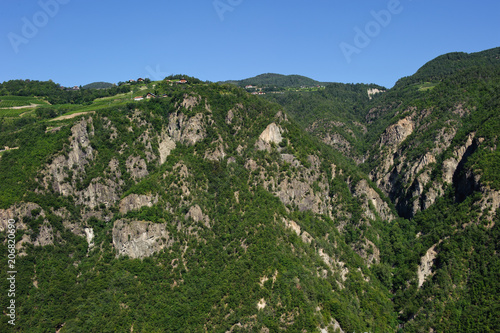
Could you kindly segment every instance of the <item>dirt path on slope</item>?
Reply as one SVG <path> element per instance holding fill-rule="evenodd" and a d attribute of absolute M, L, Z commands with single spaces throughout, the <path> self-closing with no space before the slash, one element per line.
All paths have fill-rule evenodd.
<path fill-rule="evenodd" d="M 80 112 L 68 115 L 66 115 L 60 116 L 50 120 L 51 121 L 55 121 L 69 119 L 82 115 L 91 113 L 95 113 L 95 111 L 86 111 L 84 112 Z"/>

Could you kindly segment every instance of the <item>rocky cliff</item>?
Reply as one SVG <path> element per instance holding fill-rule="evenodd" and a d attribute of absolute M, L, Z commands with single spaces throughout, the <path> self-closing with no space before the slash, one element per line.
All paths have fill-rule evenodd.
<path fill-rule="evenodd" d="M 113 234 L 113 245 L 117 252 L 117 256 L 124 255 L 133 258 L 142 258 L 150 256 L 167 247 L 171 246 L 173 242 L 170 238 L 168 231 L 165 230 L 165 225 L 156 223 L 137 221 L 129 221 L 119 220 L 114 222 L 112 236 Z"/>
<path fill-rule="evenodd" d="M 404 80 L 382 94 L 382 87 L 338 84 L 310 94 L 276 94 L 298 107 L 288 114 L 284 108 L 232 86 L 204 83 L 173 85 L 167 80 L 154 83 L 163 97 L 137 103 L 117 103 L 88 114 L 47 123 L 38 119 L 0 137 L 6 144 L 20 148 L 2 153 L 0 176 L 9 188 L 1 188 L 0 198 L 9 199 L 0 211 L 0 235 L 4 245 L 8 218 L 17 220 L 16 247 L 22 273 L 19 304 L 23 304 L 21 323 L 31 322 L 35 330 L 99 331 L 111 327 L 116 330 L 152 331 L 167 324 L 173 330 L 237 332 L 311 331 L 441 331 L 449 325 L 458 332 L 455 321 L 491 327 L 491 320 L 478 308 L 492 300 L 481 286 L 490 286 L 495 296 L 500 192 L 498 177 L 498 133 L 497 92 L 490 83 L 492 71 L 475 68 L 472 72 L 461 72 L 450 81 L 432 82 Z M 297 109 L 307 113 L 309 107 L 324 118 L 297 121 Z M 64 311 L 53 302 L 44 307 L 35 306 L 41 298 L 50 301 L 63 299 Z M 479 312 L 478 319 L 467 314 Z"/>
<path fill-rule="evenodd" d="M 477 136 L 475 132 L 470 132 L 461 140 L 457 140 L 457 133 L 461 119 L 449 120 L 444 128 L 436 128 L 433 124 L 436 120 L 431 120 L 434 110 L 425 110 L 421 111 L 414 108 L 402 112 L 409 115 L 389 126 L 381 135 L 377 145 L 377 154 L 371 158 L 377 164 L 370 173 L 370 177 L 384 193 L 392 199 L 400 214 L 405 217 L 412 217 L 417 213 L 430 207 L 446 190 L 450 185 L 455 188 L 456 201 L 460 202 L 475 191 L 481 191 L 480 177 L 466 167 L 468 158 L 477 151 L 485 139 Z M 470 110 L 464 110 L 463 106 L 458 104 L 449 113 L 460 115 L 470 114 Z M 423 140 L 428 148 L 422 149 L 417 149 Z"/>

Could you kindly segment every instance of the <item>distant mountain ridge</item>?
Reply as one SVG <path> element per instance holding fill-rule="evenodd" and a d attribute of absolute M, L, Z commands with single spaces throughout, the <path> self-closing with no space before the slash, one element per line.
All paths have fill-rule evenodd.
<path fill-rule="evenodd" d="M 414 75 L 402 78 L 395 83 L 395 88 L 400 88 L 400 87 L 412 84 L 428 82 L 438 82 L 460 71 L 466 70 L 471 67 L 484 67 L 493 65 L 497 65 L 500 61 L 500 47 L 496 47 L 488 50 L 473 53 L 457 52 L 448 53 L 437 57 L 423 65 Z"/>
<path fill-rule="evenodd" d="M 114 86 L 116 85 L 111 83 L 105 82 L 95 82 L 84 85 L 82 88 L 85 89 L 106 89 Z"/>
<path fill-rule="evenodd" d="M 230 83 L 242 87 L 249 85 L 266 86 L 274 86 L 279 88 L 290 87 L 310 86 L 325 85 L 331 82 L 321 82 L 304 76 L 293 74 L 295 75 L 287 75 L 272 73 L 264 73 L 250 78 L 239 80 L 232 80 L 224 81 L 224 83 Z"/>

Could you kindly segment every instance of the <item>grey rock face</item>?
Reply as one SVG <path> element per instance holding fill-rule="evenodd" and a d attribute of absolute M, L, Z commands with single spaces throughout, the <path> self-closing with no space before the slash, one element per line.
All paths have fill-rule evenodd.
<path fill-rule="evenodd" d="M 203 212 L 199 205 L 193 205 L 189 210 L 185 217 L 187 219 L 191 218 L 193 221 L 198 222 L 202 222 L 205 226 L 209 228 L 210 226 L 210 218 L 206 215 Z"/>
<path fill-rule="evenodd" d="M 363 198 L 363 208 L 365 211 L 365 216 L 371 219 L 375 219 L 375 215 L 370 208 L 370 204 L 371 204 L 376 213 L 384 220 L 391 221 L 395 218 L 386 202 L 383 201 L 378 193 L 371 187 L 369 185 L 367 181 L 363 179 L 355 186 L 353 193 L 354 196 Z"/>
<path fill-rule="evenodd" d="M 117 252 L 117 256 L 125 255 L 131 258 L 145 258 L 163 249 L 171 246 L 173 242 L 165 228 L 165 224 L 137 221 L 117 220 L 114 224 L 112 233 L 113 237 L 113 245 Z"/>
<path fill-rule="evenodd" d="M 176 142 L 180 142 L 189 145 L 193 145 L 202 140 L 206 137 L 206 131 L 203 120 L 204 116 L 203 114 L 199 113 L 189 119 L 184 113 L 178 112 L 170 115 L 169 119 L 169 123 L 167 131 L 169 136 Z"/>
<path fill-rule="evenodd" d="M 158 196 L 148 195 L 143 195 L 131 194 L 121 200 L 119 206 L 119 210 L 121 214 L 125 214 L 130 211 L 139 209 L 142 207 L 151 207 L 158 202 Z"/>
<path fill-rule="evenodd" d="M 145 160 L 141 158 L 138 156 L 129 156 L 129 157 L 126 162 L 126 166 L 128 171 L 132 177 L 136 181 L 145 177 L 149 174 Z"/>

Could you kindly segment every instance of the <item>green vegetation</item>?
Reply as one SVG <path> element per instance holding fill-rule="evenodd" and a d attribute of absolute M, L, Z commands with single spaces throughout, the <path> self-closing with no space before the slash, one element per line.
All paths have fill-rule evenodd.
<path fill-rule="evenodd" d="M 130 87 L 128 85 L 124 85 L 107 89 L 90 89 L 68 90 L 51 81 L 44 82 L 27 80 L 11 80 L 0 84 L 0 99 L 2 99 L 6 96 L 17 96 L 36 97 L 43 98 L 51 104 L 81 104 L 90 103 L 95 99 L 101 97 L 112 96 L 121 93 L 125 93 L 130 91 Z"/>
<path fill-rule="evenodd" d="M 417 86 L 419 91 L 425 91 L 432 90 L 435 86 L 436 88 L 437 83 L 426 82 L 418 85 Z"/>
<path fill-rule="evenodd" d="M 7 108 L 25 106 L 29 106 L 33 104 L 46 104 L 46 102 L 39 100 L 41 99 L 31 97 L 17 96 L 0 96 L 0 109 L 3 108 Z"/>
<path fill-rule="evenodd" d="M 347 329 L 384 331 L 395 325 L 387 289 L 368 285 L 359 274 L 353 274 L 344 290 L 338 287 L 336 277 L 330 273 L 327 279 L 319 279 L 314 272 L 320 267 L 327 268 L 313 247 L 302 243 L 294 233 L 275 223 L 275 214 L 287 215 L 285 205 L 261 186 L 253 182 L 254 177 L 244 166 L 244 158 L 236 163 L 206 161 L 202 156 L 219 136 L 227 144 L 226 153 L 235 154 L 242 141 L 236 140 L 225 120 L 228 110 L 239 104 L 245 106 L 239 121 L 250 125 L 240 129 L 239 136 L 249 144 L 243 153 L 264 165 L 276 158 L 273 153 L 257 152 L 252 148 L 263 129 L 268 125 L 279 110 L 279 106 L 250 95 L 236 87 L 222 87 L 216 84 L 183 86 L 160 84 L 156 87 L 168 97 L 100 110 L 93 115 L 91 146 L 98 153 L 75 184 L 75 189 L 82 190 L 109 172 L 108 166 L 115 157 L 122 167 L 123 193 L 157 193 L 162 203 L 175 208 L 170 212 L 155 206 L 128 213 L 125 217 L 165 224 L 175 242 L 171 250 L 143 260 L 115 259 L 112 236 L 113 221 L 122 218 L 117 212 L 109 224 L 93 217 L 86 222 L 96 233 L 95 244 L 104 244 L 88 251 L 84 240 L 71 234 L 53 212 L 61 207 L 71 212 L 69 221 L 80 221 L 83 208 L 78 196 L 61 196 L 50 187 L 47 193 L 36 179 L 36 171 L 48 164 L 56 151 L 69 152 L 70 121 L 63 122 L 63 129 L 54 133 L 42 122 L 22 127 L 15 136 L 5 136 L 2 141 L 21 148 L 2 156 L 2 181 L 12 190 L 2 193 L 4 208 L 24 200 L 40 205 L 53 229 L 62 231 L 54 246 L 34 247 L 30 245 L 19 269 L 25 277 L 19 283 L 19 327 L 31 327 L 35 330 L 49 330 L 63 325 L 66 331 L 90 330 L 111 331 L 134 328 L 139 331 L 169 330 L 190 332 L 203 330 L 205 324 L 217 331 L 226 331 L 240 321 L 256 329 L 266 327 L 270 329 L 313 330 L 320 325 L 327 325 L 332 315 Z M 183 111 L 188 117 L 201 113 L 212 117 L 214 123 L 203 140 L 193 146 L 179 145 L 163 166 L 147 163 L 149 176 L 137 183 L 125 168 L 127 157 L 137 155 L 146 159 L 147 147 L 140 141 L 142 122 L 151 123 L 150 133 L 163 128 L 168 118 L 187 94 L 204 97 L 211 110 L 205 109 L 205 103 Z M 183 218 L 189 208 L 175 185 L 180 181 L 173 171 L 179 163 L 186 165 L 192 178 L 181 180 L 191 188 L 191 195 L 210 218 L 210 229 Z M 300 128 L 286 123 L 287 137 L 293 143 L 287 150 L 307 162 L 307 155 L 320 150 L 325 154 L 333 154 L 306 135 L 299 139 Z M 303 213 L 294 216 L 313 237 L 319 237 L 336 225 L 331 219 Z M 29 235 L 35 239 L 41 232 L 45 219 L 35 212 L 23 222 L 30 226 Z M 344 246 L 340 252 L 349 266 L 360 265 L 369 273 L 363 263 L 350 247 Z M 36 305 L 40 299 L 50 299 L 59 298 L 59 303 L 37 310 Z M 120 136 L 110 141 L 108 120 L 114 125 Z M 197 231 L 198 239 L 176 227 L 178 223 Z M 259 286 L 259 278 L 276 274 L 275 281 Z M 188 249 L 187 261 L 173 268 L 172 261 L 185 261 L 178 255 Z M 329 240 L 318 241 L 332 255 L 334 250 Z M 143 109 L 139 122 L 130 120 L 137 108 Z M 266 299 L 266 309 L 258 311 L 255 304 L 262 298 Z M 349 193 L 346 184 L 338 182 L 339 190 Z M 369 298 L 360 303 L 353 300 L 369 294 Z M 342 242 L 342 236 L 336 232 L 331 238 Z M 276 315 L 294 319 L 275 321 Z M 300 255 L 294 254 L 289 245 L 293 243 Z M 116 152 L 122 146 L 128 146 L 121 155 Z M 23 183 L 19 179 L 33 179 L 33 183 Z M 155 309 L 152 315 L 145 316 L 147 309 Z M 316 309 L 319 305 L 324 309 L 320 314 Z M 111 314 L 105 320 L 101 313 Z M 239 193 L 237 202 L 234 195 L 235 191 Z M 37 287 L 28 281 L 37 281 Z"/>
<path fill-rule="evenodd" d="M 32 113 L 33 109 L 34 108 L 24 108 L 20 109 L 0 109 L 0 117 L 5 118 L 3 117 L 7 118 L 18 117 L 25 114 L 29 114 Z"/>
<path fill-rule="evenodd" d="M 500 188 L 500 156 L 498 152 L 500 71 L 497 48 L 478 54 L 452 54 L 439 57 L 386 92 L 369 95 L 368 91 L 386 89 L 376 85 L 331 83 L 316 91 L 294 91 L 296 82 L 303 86 L 307 79 L 294 76 L 262 75 L 256 85 L 282 85 L 283 93 L 254 96 L 235 84 L 206 82 L 184 75 L 173 75 L 157 82 L 120 83 L 117 87 L 67 91 L 52 82 L 14 80 L 0 84 L 0 100 L 37 106 L 26 110 L 2 109 L 0 115 L 0 147 L 11 147 L 0 153 L 0 214 L 14 214 L 18 224 L 16 242 L 25 241 L 16 260 L 16 325 L 13 329 L 4 315 L 0 321 L 0 331 L 37 332 L 166 332 L 317 332 L 338 323 L 344 332 L 496 332 L 500 330 L 500 210 L 496 210 Z M 282 140 L 265 142 L 258 137 L 274 122 Z M 431 269 L 422 281 L 420 264 L 427 253 Z M 7 253 L 6 232 L 0 232 L 0 253 Z M 158 97 L 135 102 L 131 98 L 151 92 Z M 5 293 L 0 296 L 0 306 L 5 309 L 9 301 Z M 95 237 L 90 246 L 85 237 L 91 227 Z M 59 116 L 94 111 L 72 119 Z M 412 124 L 405 128 L 393 129 L 404 120 Z M 1 278 L 0 288 L 8 290 L 8 280 Z M 450 175 L 444 172 L 455 163 L 456 167 Z"/>
<path fill-rule="evenodd" d="M 114 87 L 115 85 L 111 83 L 105 82 L 94 82 L 83 86 L 82 89 L 106 89 Z"/>
<path fill-rule="evenodd" d="M 289 92 L 282 94 L 269 94 L 265 96 L 266 99 L 276 102 L 283 106 L 287 110 L 288 114 L 306 130 L 328 143 L 328 136 L 334 133 L 341 136 L 343 140 L 348 143 L 343 145 L 353 147 L 343 149 L 348 155 L 353 156 L 359 153 L 363 153 L 367 149 L 364 138 L 366 130 L 366 126 L 362 125 L 365 121 L 366 111 L 370 101 L 368 93 L 368 89 L 378 89 L 384 92 L 385 88 L 375 85 L 331 83 L 324 89 L 310 93 L 306 92 Z"/>
<path fill-rule="evenodd" d="M 293 87 L 295 88 L 303 86 L 313 86 L 324 85 L 328 83 L 320 82 L 303 76 L 297 75 L 284 75 L 278 74 L 268 73 L 266 74 L 262 74 L 255 77 L 242 80 L 225 81 L 224 83 L 229 83 L 234 84 L 240 87 L 244 87 L 248 85 L 253 85 L 262 87 L 266 87 L 287 88 Z"/>
<path fill-rule="evenodd" d="M 498 65 L 498 61 L 500 54 L 500 48 L 494 48 L 492 49 L 476 53 L 469 54 L 461 52 L 449 53 L 438 57 L 432 60 L 420 68 L 414 75 L 400 79 L 396 84 L 395 88 L 416 83 L 433 82 L 438 82 L 446 78 L 451 75 L 454 75 L 461 71 L 470 69 L 472 67 L 486 67 Z"/>

